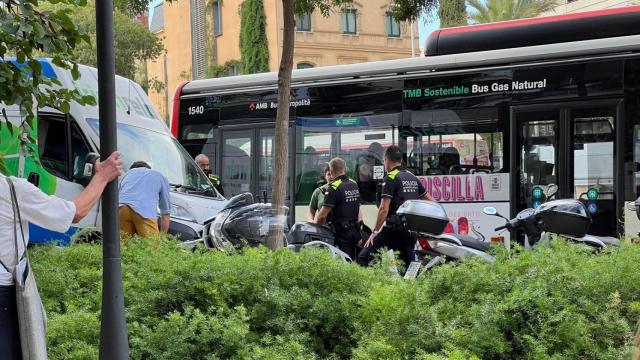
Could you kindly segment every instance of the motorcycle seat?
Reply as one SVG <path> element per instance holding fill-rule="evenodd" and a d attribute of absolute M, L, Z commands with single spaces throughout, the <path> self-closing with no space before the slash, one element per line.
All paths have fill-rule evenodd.
<path fill-rule="evenodd" d="M 454 236 L 460 241 L 462 245 L 468 247 L 485 252 L 490 248 L 490 243 L 488 242 L 480 241 L 468 235 L 458 234 L 449 234 Z"/>

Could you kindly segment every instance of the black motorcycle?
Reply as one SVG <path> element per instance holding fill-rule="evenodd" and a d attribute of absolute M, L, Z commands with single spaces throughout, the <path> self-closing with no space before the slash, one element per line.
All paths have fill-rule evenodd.
<path fill-rule="evenodd" d="M 296 223 L 289 228 L 287 220 L 289 208 L 283 207 L 282 215 L 278 215 L 273 210 L 270 203 L 255 203 L 252 194 L 244 193 L 232 197 L 227 204 L 216 216 L 209 229 L 209 235 L 205 241 L 205 245 L 209 248 L 224 251 L 245 246 L 251 246 L 266 245 L 269 229 L 273 226 L 281 226 L 284 230 L 284 237 L 283 242 L 287 248 L 296 251 L 308 247 L 314 247 L 326 249 L 332 254 L 340 257 L 346 261 L 353 261 L 350 257 L 334 245 L 334 234 L 328 227 L 310 223 Z"/>

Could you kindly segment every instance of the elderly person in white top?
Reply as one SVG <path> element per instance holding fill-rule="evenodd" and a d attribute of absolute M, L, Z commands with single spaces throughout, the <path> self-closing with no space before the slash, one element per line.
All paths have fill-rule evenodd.
<path fill-rule="evenodd" d="M 38 188 L 23 179 L 11 177 L 10 179 L 14 186 L 25 238 L 28 242 L 28 223 L 30 223 L 59 232 L 66 232 L 69 227 L 87 215 L 90 210 L 98 201 L 107 184 L 115 179 L 123 173 L 119 152 L 114 152 L 103 162 L 96 162 L 95 174 L 85 189 L 72 201 L 64 200 L 55 196 L 50 196 L 44 193 Z M 16 298 L 14 280 L 10 271 L 16 266 L 15 261 L 14 216 L 9 185 L 4 175 L 0 175 L 0 358 L 4 360 L 22 359 L 17 317 Z M 19 230 L 17 240 L 18 248 L 20 255 L 25 251 Z"/>

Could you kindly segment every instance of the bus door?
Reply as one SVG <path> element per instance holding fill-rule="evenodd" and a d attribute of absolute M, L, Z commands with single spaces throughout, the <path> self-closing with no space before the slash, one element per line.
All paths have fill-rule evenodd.
<path fill-rule="evenodd" d="M 514 213 L 528 207 L 536 207 L 547 200 L 546 195 L 549 185 L 554 184 L 558 186 L 557 198 L 576 198 L 585 204 L 594 221 L 588 233 L 595 235 L 615 236 L 617 232 L 618 207 L 616 203 L 617 195 L 615 191 L 615 134 L 617 103 L 606 102 L 581 105 L 548 105 L 529 107 L 512 107 L 512 155 L 511 160 L 514 171 L 511 182 L 512 200 L 512 209 Z"/>
<path fill-rule="evenodd" d="M 275 145 L 274 127 L 265 128 L 237 129 L 223 130 L 221 134 L 222 142 L 221 175 L 225 193 L 227 198 L 246 192 L 252 193 L 256 201 L 272 201 L 272 188 Z"/>

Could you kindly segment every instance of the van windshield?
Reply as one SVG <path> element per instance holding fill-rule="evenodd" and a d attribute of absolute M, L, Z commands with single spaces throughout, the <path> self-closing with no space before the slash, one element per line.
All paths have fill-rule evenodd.
<path fill-rule="evenodd" d="M 166 176 L 173 188 L 177 188 L 181 191 L 201 193 L 209 192 L 215 196 L 219 196 L 205 175 L 185 150 L 171 136 L 135 126 L 117 123 L 118 149 L 121 153 L 125 170 L 135 161 L 145 161 L 155 170 L 159 171 Z M 99 121 L 95 119 L 86 119 L 94 132 L 99 135 Z"/>

